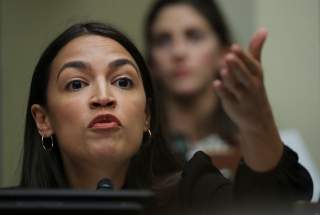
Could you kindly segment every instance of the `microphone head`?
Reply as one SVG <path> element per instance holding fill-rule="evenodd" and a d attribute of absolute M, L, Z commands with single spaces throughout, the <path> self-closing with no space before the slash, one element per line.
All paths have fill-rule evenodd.
<path fill-rule="evenodd" d="M 107 178 L 104 178 L 102 179 L 98 182 L 97 187 L 96 189 L 99 190 L 113 190 L 113 186 L 111 180 Z"/>

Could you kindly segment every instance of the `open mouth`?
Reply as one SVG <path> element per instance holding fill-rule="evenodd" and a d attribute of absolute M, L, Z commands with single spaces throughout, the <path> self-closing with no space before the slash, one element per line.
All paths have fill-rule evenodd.
<path fill-rule="evenodd" d="M 113 115 L 111 114 L 102 114 L 104 115 L 99 115 L 93 119 L 90 123 L 88 127 L 90 128 L 97 129 L 106 129 L 119 128 L 121 125 L 121 123 L 119 119 Z"/>

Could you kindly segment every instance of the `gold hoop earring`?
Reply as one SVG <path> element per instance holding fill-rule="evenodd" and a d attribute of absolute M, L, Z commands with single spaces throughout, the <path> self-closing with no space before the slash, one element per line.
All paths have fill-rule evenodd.
<path fill-rule="evenodd" d="M 48 152 L 52 151 L 54 144 L 53 138 L 52 136 L 48 137 L 45 137 L 41 136 L 41 140 L 43 149 L 47 152 Z"/>
<path fill-rule="evenodd" d="M 151 130 L 149 129 L 148 128 L 147 132 L 149 136 L 150 139 L 152 136 Z"/>

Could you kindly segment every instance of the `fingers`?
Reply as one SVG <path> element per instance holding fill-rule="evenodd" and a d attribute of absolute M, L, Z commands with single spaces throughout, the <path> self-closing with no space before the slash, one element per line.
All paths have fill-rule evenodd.
<path fill-rule="evenodd" d="M 235 100 L 238 101 L 244 98 L 244 92 L 246 92 L 246 90 L 244 86 L 237 80 L 236 75 L 227 69 L 224 70 L 222 70 L 221 75 L 222 81 L 224 86 L 228 91 L 230 93 L 233 95 Z"/>
<path fill-rule="evenodd" d="M 261 62 L 261 55 L 262 49 L 268 34 L 267 30 L 264 28 L 260 28 L 253 36 L 250 41 L 249 47 L 249 51 L 252 55 L 257 61 Z"/>
<path fill-rule="evenodd" d="M 213 86 L 215 90 L 215 91 L 220 98 L 221 98 L 223 102 L 231 104 L 235 102 L 236 102 L 236 100 L 235 96 L 231 93 L 230 92 L 225 86 L 222 82 L 221 80 L 216 80 L 213 82 Z"/>
<path fill-rule="evenodd" d="M 244 52 L 238 44 L 234 44 L 233 46 L 232 44 L 231 50 L 240 60 L 243 65 L 248 69 L 249 73 L 253 74 L 254 75 L 258 75 L 261 70 L 260 62 L 256 62 L 258 61 L 255 59 L 250 55 Z"/>
<path fill-rule="evenodd" d="M 251 76 L 250 72 L 248 68 L 244 63 L 238 56 L 233 53 L 231 53 L 226 56 L 226 64 L 229 69 L 230 69 L 230 73 L 232 73 L 235 77 L 237 82 L 242 85 L 248 87 L 250 84 L 250 76 Z"/>
<path fill-rule="evenodd" d="M 231 47 L 230 51 L 223 59 L 222 69 L 220 70 L 220 74 L 221 80 L 214 81 L 214 86 L 221 97 L 231 101 L 238 101 L 242 100 L 248 91 L 254 91 L 253 86 L 257 85 L 258 82 L 262 81 L 262 77 L 261 56 L 263 45 L 267 36 L 267 31 L 264 29 L 259 29 L 252 38 L 249 47 L 249 52 L 245 52 L 239 45 L 235 44 Z"/>
<path fill-rule="evenodd" d="M 236 79 L 232 73 L 227 68 L 223 68 L 220 73 L 221 78 L 224 85 L 228 90 L 229 91 L 233 93 L 237 92 Z"/>

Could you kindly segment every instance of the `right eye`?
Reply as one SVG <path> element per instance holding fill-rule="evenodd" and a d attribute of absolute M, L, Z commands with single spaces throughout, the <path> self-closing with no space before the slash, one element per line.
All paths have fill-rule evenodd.
<path fill-rule="evenodd" d="M 81 80 L 73 80 L 67 83 L 69 84 L 66 85 L 66 89 L 70 91 L 77 91 L 84 87 L 88 85 L 88 84 Z"/>
<path fill-rule="evenodd" d="M 172 39 L 170 35 L 168 34 L 164 34 L 166 33 L 162 34 L 161 34 L 154 37 L 153 42 L 154 46 L 160 47 L 164 47 L 170 44 Z"/>

